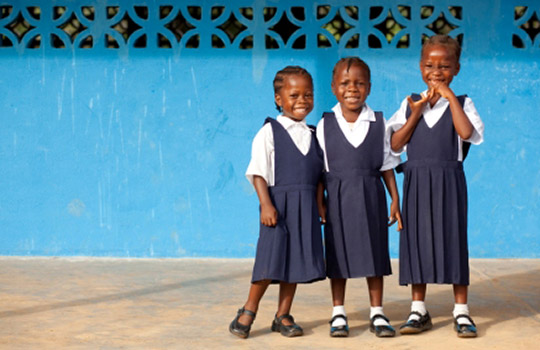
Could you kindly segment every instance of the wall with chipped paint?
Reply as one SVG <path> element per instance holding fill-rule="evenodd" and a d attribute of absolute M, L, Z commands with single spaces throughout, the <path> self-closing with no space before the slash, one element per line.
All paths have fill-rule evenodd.
<path fill-rule="evenodd" d="M 66 49 L 54 50 L 44 43 L 40 49 L 0 48 L 0 255 L 155 257 L 252 257 L 258 234 L 257 197 L 243 175 L 249 161 L 251 141 L 266 116 L 275 116 L 271 82 L 276 71 L 289 64 L 303 65 L 313 74 L 316 87 L 316 106 L 308 121 L 313 124 L 336 102 L 330 91 L 330 73 L 335 60 L 346 55 L 360 55 L 371 66 L 373 87 L 368 103 L 389 118 L 407 94 L 424 89 L 418 69 L 419 45 L 412 40 L 410 49 L 383 48 L 378 50 L 363 47 L 348 49 L 341 47 L 273 50 L 201 47 L 198 51 L 123 48 L 119 51 Z M 540 34 L 528 48 L 512 48 L 512 34 L 520 30 L 512 16 L 514 7 L 536 2 L 438 1 L 463 7 L 463 51 L 461 72 L 452 84 L 456 92 L 470 95 L 486 124 L 485 143 L 472 149 L 465 166 L 469 185 L 469 224 L 471 256 L 477 258 L 540 257 L 540 162 L 538 116 L 540 109 L 538 86 L 540 79 Z M 391 254 L 397 258 L 398 233 L 391 229 Z M 287 6 L 274 1 L 259 1 L 257 6 Z M 348 1 L 326 1 L 334 6 L 344 6 Z M 434 1 L 405 1 L 413 6 Z M 254 2 L 234 1 L 240 7 Z M 215 2 L 201 1 L 201 7 Z M 385 7 L 392 2 L 380 1 Z M 7 27 L 0 21 L 0 30 Z"/>

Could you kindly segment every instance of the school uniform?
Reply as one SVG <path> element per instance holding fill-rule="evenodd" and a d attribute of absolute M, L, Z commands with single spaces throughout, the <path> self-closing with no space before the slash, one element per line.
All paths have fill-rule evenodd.
<path fill-rule="evenodd" d="M 304 121 L 298 122 L 279 115 L 276 119 L 267 118 L 263 127 L 255 137 L 253 143 L 251 160 L 246 173 L 248 180 L 253 183 L 253 175 L 261 176 L 266 180 L 271 200 L 278 213 L 277 225 L 273 227 L 266 226 L 261 223 L 252 278 L 252 282 L 270 279 L 275 283 L 281 281 L 291 283 L 307 283 L 323 279 L 325 275 L 321 230 L 316 199 L 316 190 L 322 174 L 323 166 L 322 151 L 318 145 L 313 132 Z"/>
<path fill-rule="evenodd" d="M 426 103 L 422 115 L 407 145 L 397 153 L 407 151 L 407 162 L 401 165 L 404 174 L 402 215 L 405 227 L 400 234 L 400 276 L 399 280 L 401 285 L 430 283 L 469 285 L 469 275 L 467 229 L 467 187 L 462 162 L 466 155 L 469 146 L 465 143 L 480 144 L 483 140 L 484 126 L 471 99 L 466 96 L 457 96 L 474 129 L 473 134 L 469 140 L 462 140 L 455 130 L 448 100 L 441 97 L 433 107 Z M 411 114 L 406 98 L 400 108 L 387 123 L 388 134 L 400 129 Z M 420 95 L 413 94 L 412 99 L 420 100 Z"/>
<path fill-rule="evenodd" d="M 327 270 L 327 276 L 331 278 L 345 278 L 383 276 L 391 274 L 391 268 L 388 247 L 387 206 L 385 190 L 381 178 L 381 172 L 392 168 L 399 164 L 399 158 L 390 154 L 390 145 L 385 133 L 385 121 L 381 112 L 375 112 L 366 104 L 356 121 L 350 124 L 344 119 L 339 103 L 332 109 L 333 113 L 325 113 L 317 128 L 317 136 L 325 157 L 325 184 L 327 195 L 327 222 L 324 229 Z"/>

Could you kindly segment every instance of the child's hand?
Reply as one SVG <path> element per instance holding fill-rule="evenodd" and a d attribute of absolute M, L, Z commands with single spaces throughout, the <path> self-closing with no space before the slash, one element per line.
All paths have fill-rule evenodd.
<path fill-rule="evenodd" d="M 392 226 L 397 220 L 398 224 L 397 230 L 400 231 L 403 229 L 403 225 L 399 206 L 399 202 L 395 201 L 392 201 L 390 209 L 390 214 L 388 226 Z"/>
<path fill-rule="evenodd" d="M 276 226 L 277 222 L 277 218 L 278 214 L 275 208 L 272 204 L 267 204 L 269 205 L 261 205 L 261 211 L 260 215 L 261 219 L 261 223 L 266 226 L 272 227 Z"/>
<path fill-rule="evenodd" d="M 321 224 L 326 224 L 326 207 L 324 203 L 318 203 L 318 208 Z"/>
<path fill-rule="evenodd" d="M 321 224 L 326 224 L 326 204 L 325 196 L 324 191 L 325 193 L 323 181 L 322 183 L 322 181 L 318 183 L 317 192 L 317 197 L 316 197 L 319 215 L 321 219 Z"/>
<path fill-rule="evenodd" d="M 448 99 L 455 95 L 454 94 L 447 84 L 440 82 L 434 82 L 433 85 L 432 90 L 436 93 L 440 95 L 442 97 Z"/>
<path fill-rule="evenodd" d="M 428 90 L 427 94 L 421 94 L 421 99 L 417 101 L 414 101 L 411 96 L 408 96 L 407 99 L 409 106 L 411 110 L 411 114 L 415 114 L 420 115 L 423 108 L 430 99 L 435 95 L 435 90 L 433 89 L 429 89 L 431 90 Z"/>

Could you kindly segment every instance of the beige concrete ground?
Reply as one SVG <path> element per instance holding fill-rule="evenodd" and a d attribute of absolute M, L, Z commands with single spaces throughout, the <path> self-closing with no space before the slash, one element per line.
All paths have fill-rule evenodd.
<path fill-rule="evenodd" d="M 238 339 L 228 333 L 228 325 L 248 292 L 252 260 L 207 260 L 165 259 L 143 260 L 107 259 L 4 258 L 0 258 L 0 349 L 299 349 L 534 349 L 540 349 L 540 260 L 471 260 L 470 308 L 479 329 L 479 337 L 475 339 L 457 339 L 452 327 L 452 294 L 450 286 L 429 286 L 427 304 L 434 321 L 433 330 L 417 336 L 399 336 L 389 339 L 378 339 L 368 331 L 368 301 L 365 280 L 352 280 L 349 285 L 347 305 L 351 334 L 350 338 L 334 339 L 329 337 L 330 295 L 327 281 L 299 286 L 292 313 L 305 330 L 305 336 L 292 339 L 285 338 L 269 329 L 276 305 L 277 287 L 271 287 L 263 301 L 249 340 Z M 396 326 L 403 322 L 409 311 L 409 288 L 397 286 L 397 274 L 385 279 L 385 312 Z"/>

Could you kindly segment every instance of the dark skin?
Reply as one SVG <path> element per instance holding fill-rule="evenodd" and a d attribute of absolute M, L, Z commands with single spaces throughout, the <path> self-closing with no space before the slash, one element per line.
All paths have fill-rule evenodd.
<path fill-rule="evenodd" d="M 275 95 L 275 102 L 282 110 L 283 115 L 295 121 L 303 121 L 313 109 L 313 87 L 310 79 L 303 75 L 292 75 L 285 79 L 283 87 Z M 259 200 L 260 206 L 260 220 L 263 225 L 270 227 L 276 227 L 278 220 L 278 213 L 271 199 L 268 189 L 268 185 L 265 179 L 260 176 L 254 176 L 253 180 L 253 184 Z M 277 317 L 290 313 L 291 308 L 297 285 L 296 283 L 290 283 L 280 282 L 280 287 L 279 291 Z M 251 283 L 248 299 L 244 305 L 245 309 L 252 311 L 256 313 L 260 302 L 272 280 L 263 280 Z M 253 317 L 243 313 L 239 318 L 238 323 L 245 325 L 250 325 L 253 321 Z M 287 317 L 282 320 L 283 325 L 293 325 Z"/>
<path fill-rule="evenodd" d="M 335 70 L 335 74 L 332 81 L 332 91 L 340 104 L 343 115 L 346 120 L 351 123 L 356 121 L 365 105 L 365 101 L 370 93 L 371 85 L 367 71 L 360 65 L 354 64 L 349 67 L 343 62 Z M 389 227 L 398 221 L 398 230 L 402 230 L 402 222 L 399 204 L 399 196 L 395 179 L 394 171 L 392 169 L 382 172 L 382 176 L 387 189 L 392 199 L 390 208 Z M 371 307 L 382 306 L 383 296 L 383 276 L 368 277 L 367 282 L 369 293 L 370 303 Z M 344 305 L 346 285 L 347 279 L 330 279 L 333 306 Z M 324 198 L 324 189 L 321 185 L 318 189 L 318 205 L 322 223 L 326 223 L 326 210 Z"/>
<path fill-rule="evenodd" d="M 459 63 L 455 54 L 449 47 L 442 45 L 432 45 L 424 50 L 420 63 L 420 70 L 424 81 L 428 87 L 428 93 L 418 101 L 414 102 L 410 96 L 406 97 L 411 110 L 411 114 L 407 121 L 400 129 L 393 133 L 391 140 L 391 146 L 394 151 L 399 151 L 409 142 L 416 127 L 421 118 L 424 106 L 428 103 L 433 107 L 441 97 L 446 98 L 449 102 L 453 123 L 457 133 L 463 140 L 467 140 L 472 136 L 474 129 L 453 91 L 451 90 L 449 86 L 455 76 L 459 73 L 460 67 Z M 465 285 L 453 285 L 455 302 L 461 304 L 467 304 L 468 287 Z M 424 301 L 426 296 L 427 288 L 426 284 L 412 284 L 412 301 Z"/>
<path fill-rule="evenodd" d="M 397 131 L 393 133 L 391 140 L 391 147 L 396 152 L 402 149 L 409 141 L 421 117 L 424 106 L 428 103 L 432 106 L 436 104 L 440 97 L 446 98 L 449 102 L 450 109 L 452 113 L 453 123 L 457 133 L 464 141 L 471 137 L 474 130 L 472 125 L 467 117 L 454 93 L 449 86 L 453 79 L 459 72 L 460 66 L 454 53 L 445 46 L 439 45 L 434 45 L 425 49 L 420 64 L 420 68 L 423 80 L 428 85 L 428 93 L 418 101 L 413 101 L 410 95 L 407 99 L 411 110 L 411 114 L 406 123 Z"/>

